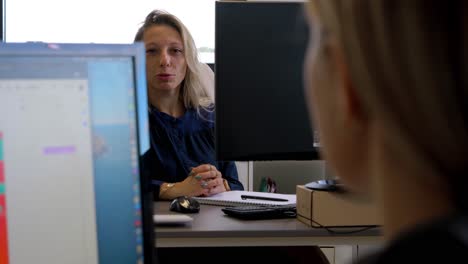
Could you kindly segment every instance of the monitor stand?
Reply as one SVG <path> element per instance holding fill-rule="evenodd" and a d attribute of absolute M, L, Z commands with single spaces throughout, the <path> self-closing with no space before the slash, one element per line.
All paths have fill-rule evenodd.
<path fill-rule="evenodd" d="M 322 178 L 323 179 L 310 182 L 304 185 L 307 188 L 313 190 L 320 191 L 337 192 L 341 192 L 341 193 L 345 192 L 345 188 L 343 188 L 343 185 L 339 179 L 339 178 L 334 175 L 328 168 L 325 160 L 323 160 L 322 169 Z"/>

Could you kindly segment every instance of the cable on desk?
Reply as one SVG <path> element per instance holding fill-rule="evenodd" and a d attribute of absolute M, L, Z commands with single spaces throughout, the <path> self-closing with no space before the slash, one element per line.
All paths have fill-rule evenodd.
<path fill-rule="evenodd" d="M 321 228 L 325 229 L 327 231 L 332 234 L 352 234 L 361 232 L 365 231 L 375 228 L 379 227 L 377 225 L 367 226 L 356 230 L 348 231 L 337 231 L 325 226 L 324 226 L 317 222 L 313 220 L 311 220 L 312 222 L 316 224 Z"/>

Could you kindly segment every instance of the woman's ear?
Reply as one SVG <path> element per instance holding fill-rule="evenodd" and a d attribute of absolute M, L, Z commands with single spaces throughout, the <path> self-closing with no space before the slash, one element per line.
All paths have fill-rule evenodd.
<path fill-rule="evenodd" d="M 354 192 L 365 193 L 369 191 L 369 168 L 368 163 L 370 159 L 369 155 L 372 142 L 372 132 L 373 126 L 370 121 L 360 93 L 354 83 L 351 74 L 349 65 L 346 60 L 344 52 L 339 45 L 331 44 L 330 51 L 330 60 L 333 64 L 334 90 L 336 97 L 336 117 L 337 123 L 336 127 L 341 131 L 337 135 L 340 139 L 338 144 L 336 153 L 341 175 L 346 174 L 346 181 L 349 186 Z"/>
<path fill-rule="evenodd" d="M 337 45 L 332 45 L 331 51 L 332 53 L 332 57 L 335 63 L 336 70 L 337 84 L 340 86 L 338 90 L 339 102 L 340 106 L 343 110 L 344 118 L 348 121 L 354 121 L 363 122 L 367 120 L 366 114 L 364 110 L 364 107 L 355 87 L 350 74 L 349 68 L 344 55 L 342 48 Z"/>

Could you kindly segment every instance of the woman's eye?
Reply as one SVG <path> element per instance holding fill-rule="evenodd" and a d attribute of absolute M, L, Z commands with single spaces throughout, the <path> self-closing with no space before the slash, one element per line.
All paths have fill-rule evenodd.
<path fill-rule="evenodd" d="M 146 52 L 148 54 L 152 54 L 156 53 L 156 49 L 147 49 Z"/>
<path fill-rule="evenodd" d="M 181 53 L 184 51 L 181 49 L 173 49 L 173 52 L 177 53 Z"/>

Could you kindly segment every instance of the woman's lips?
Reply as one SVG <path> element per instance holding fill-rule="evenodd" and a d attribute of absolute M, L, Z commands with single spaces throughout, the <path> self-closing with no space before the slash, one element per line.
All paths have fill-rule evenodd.
<path fill-rule="evenodd" d="M 157 78 L 160 80 L 164 80 L 165 81 L 169 80 L 175 76 L 172 74 L 157 74 Z"/>

